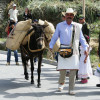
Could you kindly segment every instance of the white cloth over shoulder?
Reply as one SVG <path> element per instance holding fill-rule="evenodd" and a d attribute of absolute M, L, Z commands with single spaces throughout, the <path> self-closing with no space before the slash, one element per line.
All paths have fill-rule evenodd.
<path fill-rule="evenodd" d="M 64 70 L 62 69 L 66 70 L 68 69 L 69 70 L 73 70 L 77 69 L 78 71 L 79 67 L 79 49 L 78 51 L 79 41 L 80 33 L 81 29 L 77 23 L 74 23 L 75 27 L 74 41 L 73 44 L 73 55 L 72 56 L 68 58 L 64 58 L 59 55 L 58 58 L 58 65 L 57 70 Z"/>
<path fill-rule="evenodd" d="M 58 63 L 57 70 L 61 70 L 65 69 L 63 70 L 71 69 L 69 70 L 75 69 L 79 69 L 79 55 L 72 55 L 72 56 L 68 58 L 64 58 L 59 55 L 58 56 Z"/>

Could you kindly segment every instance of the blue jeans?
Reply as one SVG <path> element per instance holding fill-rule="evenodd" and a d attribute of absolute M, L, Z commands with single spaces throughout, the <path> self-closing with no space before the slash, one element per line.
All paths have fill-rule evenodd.
<path fill-rule="evenodd" d="M 34 60 L 35 64 L 37 60 L 37 57 L 35 57 Z"/>
<path fill-rule="evenodd" d="M 11 56 L 11 50 L 10 49 L 6 49 L 8 50 L 7 55 L 7 62 L 10 62 Z M 18 57 L 17 50 L 12 51 L 14 52 L 15 62 L 18 62 Z"/>

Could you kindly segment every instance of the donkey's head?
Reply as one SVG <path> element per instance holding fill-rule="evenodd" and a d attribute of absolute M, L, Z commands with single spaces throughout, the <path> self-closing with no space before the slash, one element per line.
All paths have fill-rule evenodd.
<path fill-rule="evenodd" d="M 43 25 L 36 24 L 32 25 L 34 29 L 34 35 L 33 33 L 34 37 L 33 35 L 35 44 L 36 49 L 41 49 L 45 47 L 44 38 L 44 28 L 48 25 Z"/>

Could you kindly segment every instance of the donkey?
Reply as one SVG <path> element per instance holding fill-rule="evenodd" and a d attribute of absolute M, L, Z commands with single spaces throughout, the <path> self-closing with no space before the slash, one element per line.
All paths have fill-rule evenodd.
<path fill-rule="evenodd" d="M 40 77 L 41 69 L 42 57 L 45 46 L 44 39 L 44 28 L 47 26 L 45 25 L 34 24 L 33 26 L 32 24 L 32 29 L 27 33 L 28 39 L 27 43 L 24 45 L 21 44 L 20 48 L 21 52 L 22 63 L 24 67 L 24 71 L 25 79 L 28 80 L 29 78 L 27 69 L 28 61 L 29 60 L 30 60 L 31 68 L 31 84 L 34 84 L 34 78 L 33 74 L 34 68 L 34 64 L 33 60 L 35 56 L 36 57 L 38 58 L 38 67 L 37 72 L 38 74 L 37 87 L 41 87 Z M 31 33 L 33 34 L 30 34 Z"/>

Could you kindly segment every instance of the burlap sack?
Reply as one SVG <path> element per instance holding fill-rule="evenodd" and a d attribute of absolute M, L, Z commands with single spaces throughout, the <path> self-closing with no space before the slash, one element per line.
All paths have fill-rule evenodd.
<path fill-rule="evenodd" d="M 55 31 L 54 25 L 51 23 L 45 20 L 44 25 L 48 25 L 45 29 L 44 28 L 45 34 L 48 40 L 52 40 L 51 39 Z M 58 39 L 55 44 L 53 48 L 53 52 L 57 52 L 60 46 L 60 42 L 59 39 Z M 49 47 L 49 42 L 48 45 Z"/>
<path fill-rule="evenodd" d="M 51 23 L 45 20 L 44 23 L 44 25 L 49 25 L 45 28 L 45 32 L 49 34 L 54 34 L 55 30 L 54 25 Z"/>
<path fill-rule="evenodd" d="M 26 36 L 25 37 L 22 42 L 21 44 L 24 45 L 28 42 L 28 35 Z M 30 35 L 34 34 L 34 29 L 29 35 L 32 36 Z M 30 30 L 32 28 L 31 26 Z"/>
<path fill-rule="evenodd" d="M 6 47 L 12 50 L 16 50 L 20 47 L 20 43 L 21 44 L 23 39 L 25 36 L 27 32 L 31 27 L 31 23 L 32 21 L 30 18 L 29 20 L 23 21 L 18 22 L 14 29 L 12 30 L 7 38 L 6 43 Z"/>
<path fill-rule="evenodd" d="M 39 18 L 38 24 L 43 25 L 44 25 L 44 21 L 40 19 Z"/>
<path fill-rule="evenodd" d="M 52 37 L 55 31 L 54 25 L 51 23 L 45 20 L 46 21 L 44 21 L 40 19 L 39 18 L 38 24 L 43 25 L 49 25 L 44 29 L 46 38 L 45 37 L 45 43 L 47 48 L 49 48 L 49 44 Z M 57 52 L 60 46 L 60 42 L 59 39 L 58 39 L 55 44 L 53 48 L 53 52 Z M 46 41 L 47 38 L 49 40 Z"/>
<path fill-rule="evenodd" d="M 55 44 L 53 48 L 53 52 L 57 52 L 60 47 L 60 40 L 58 39 Z"/>
<path fill-rule="evenodd" d="M 23 21 L 18 22 L 16 26 L 16 31 L 20 31 L 23 30 L 21 31 L 29 30 L 31 27 L 32 20 L 30 18 L 29 20 Z"/>

